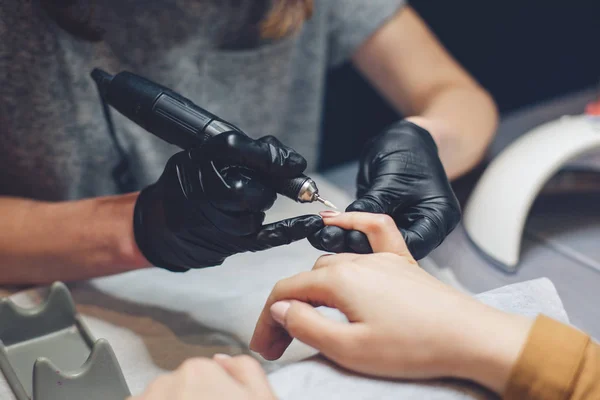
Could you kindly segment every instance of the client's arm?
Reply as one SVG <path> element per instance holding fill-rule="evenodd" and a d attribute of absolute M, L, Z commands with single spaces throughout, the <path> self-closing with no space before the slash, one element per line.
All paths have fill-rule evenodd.
<path fill-rule="evenodd" d="M 507 387 L 504 393 L 504 398 L 508 400 L 525 399 L 542 399 L 546 400 L 563 399 L 579 400 L 600 398 L 600 346 L 592 341 L 589 336 L 575 329 L 562 324 L 544 316 L 539 316 L 535 322 L 517 363 L 512 370 Z"/>
<path fill-rule="evenodd" d="M 600 390 L 600 361 L 597 345 L 590 343 L 588 337 L 566 328 L 546 330 L 547 320 L 541 319 L 534 324 L 527 318 L 498 311 L 440 282 L 421 269 L 411 256 L 392 219 L 384 215 L 370 215 L 363 213 L 349 213 L 325 218 L 325 224 L 361 231 L 366 234 L 375 253 L 371 255 L 345 254 L 326 256 L 319 259 L 312 270 L 281 281 L 274 288 L 258 321 L 250 347 L 269 360 L 280 358 L 293 337 L 320 350 L 327 358 L 351 370 L 378 377 L 420 379 L 451 377 L 474 381 L 508 398 L 554 399 L 569 395 L 576 399 L 597 397 Z M 350 325 L 331 321 L 316 311 L 312 305 L 324 305 L 337 308 L 348 317 Z"/>

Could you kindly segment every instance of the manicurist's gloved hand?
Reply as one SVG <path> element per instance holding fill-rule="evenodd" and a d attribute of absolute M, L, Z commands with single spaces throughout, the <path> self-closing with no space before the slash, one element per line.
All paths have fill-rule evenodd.
<path fill-rule="evenodd" d="M 401 121 L 389 127 L 368 144 L 361 158 L 359 173 L 357 179 L 357 200 L 348 207 L 346 211 L 358 211 L 387 214 L 391 216 L 402 233 L 410 251 L 417 260 L 424 257 L 437 247 L 456 226 L 460 219 L 460 207 L 446 175 L 438 155 L 437 146 L 428 131 L 408 121 Z M 372 251 L 366 236 L 358 231 L 350 231 L 337 227 L 327 227 L 309 238 L 314 247 L 325 251 L 337 253 L 348 252 L 365 254 Z"/>
<path fill-rule="evenodd" d="M 307 215 L 262 226 L 266 212 L 276 200 L 276 192 L 261 183 L 260 176 L 277 177 L 296 177 L 306 169 L 306 160 L 297 153 L 283 145 L 272 136 L 255 140 L 236 132 L 226 132 L 212 139 L 203 148 L 178 153 L 169 160 L 162 175 L 157 182 L 142 191 L 137 201 L 134 214 L 134 231 L 137 244 L 143 254 L 153 265 L 177 272 L 184 272 L 191 268 L 200 268 L 219 265 L 229 256 L 239 253 L 259 251 L 286 244 L 305 238 L 323 227 L 321 217 L 314 215 Z"/>

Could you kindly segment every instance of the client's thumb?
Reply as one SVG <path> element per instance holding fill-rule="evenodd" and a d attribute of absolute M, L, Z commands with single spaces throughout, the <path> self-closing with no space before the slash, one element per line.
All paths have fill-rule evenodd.
<path fill-rule="evenodd" d="M 344 335 L 344 331 L 349 328 L 349 325 L 327 318 L 309 304 L 298 301 L 280 301 L 272 305 L 270 309 L 273 319 L 283 326 L 291 337 L 297 339 L 305 344 L 318 350 L 326 355 L 330 352 L 336 350 L 340 345 L 340 337 Z"/>

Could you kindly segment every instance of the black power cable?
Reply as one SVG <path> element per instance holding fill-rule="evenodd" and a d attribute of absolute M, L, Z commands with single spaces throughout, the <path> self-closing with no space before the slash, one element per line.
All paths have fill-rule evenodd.
<path fill-rule="evenodd" d="M 101 89 L 97 86 L 100 99 L 103 108 L 103 112 L 109 134 L 120 159 L 118 163 L 112 172 L 113 178 L 117 184 L 121 193 L 128 193 L 139 190 L 138 183 L 130 168 L 128 154 L 123 145 L 117 136 L 109 105 L 103 95 Z"/>

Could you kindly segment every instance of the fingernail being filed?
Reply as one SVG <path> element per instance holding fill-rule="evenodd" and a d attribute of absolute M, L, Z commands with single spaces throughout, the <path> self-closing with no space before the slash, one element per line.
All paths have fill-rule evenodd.
<path fill-rule="evenodd" d="M 332 211 L 328 210 L 329 211 L 323 211 L 318 214 L 323 218 L 332 218 L 341 215 L 341 213 L 336 211 Z"/>
<path fill-rule="evenodd" d="M 283 326 L 285 326 L 286 316 L 291 304 L 286 301 L 280 301 L 275 303 L 270 307 L 270 311 L 272 316 L 274 320 Z"/>

